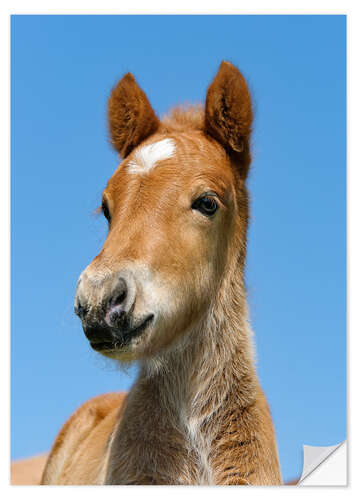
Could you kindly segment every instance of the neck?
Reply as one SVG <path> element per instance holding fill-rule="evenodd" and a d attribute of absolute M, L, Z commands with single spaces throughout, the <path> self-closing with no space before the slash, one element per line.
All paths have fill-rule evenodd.
<path fill-rule="evenodd" d="M 233 398 L 238 409 L 250 405 L 255 399 L 258 385 L 254 364 L 254 358 L 252 342 L 252 333 L 249 326 L 243 279 L 241 273 L 227 276 L 215 301 L 200 324 L 190 332 L 173 348 L 162 355 L 142 365 L 140 380 L 159 386 L 162 404 L 173 409 L 186 419 L 206 420 L 221 407 L 223 402 Z"/>
<path fill-rule="evenodd" d="M 142 364 L 139 377 L 129 394 L 111 446 L 111 464 L 124 463 L 118 473 L 109 467 L 107 482 L 113 484 L 129 484 L 125 480 L 130 471 L 135 470 L 132 484 L 189 484 L 225 484 L 227 478 L 219 476 L 220 470 L 229 475 L 225 467 L 236 460 L 229 450 L 232 443 L 244 444 L 253 439 L 254 425 L 259 427 L 261 418 L 254 409 L 258 398 L 259 387 L 253 361 L 250 329 L 248 324 L 243 279 L 240 272 L 225 278 L 215 300 L 200 325 L 183 337 L 175 347 L 158 357 Z M 134 448 L 138 451 L 129 460 L 126 451 Z M 228 448 L 225 447 L 223 436 L 228 436 Z"/>

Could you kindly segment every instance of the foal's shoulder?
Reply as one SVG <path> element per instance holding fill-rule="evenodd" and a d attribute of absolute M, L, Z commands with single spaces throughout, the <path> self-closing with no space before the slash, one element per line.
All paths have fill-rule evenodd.
<path fill-rule="evenodd" d="M 70 417 L 64 424 L 59 432 L 51 450 L 42 478 L 42 484 L 56 484 L 56 478 L 59 477 L 81 445 L 106 417 L 119 410 L 126 397 L 126 393 L 109 393 L 94 397 L 82 404 Z"/>

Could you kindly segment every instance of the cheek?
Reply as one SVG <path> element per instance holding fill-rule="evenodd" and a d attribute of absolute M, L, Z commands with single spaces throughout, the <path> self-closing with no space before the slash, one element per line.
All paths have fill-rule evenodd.
<path fill-rule="evenodd" d="M 171 235 L 170 244 L 165 246 L 156 254 L 155 265 L 163 279 L 169 300 L 167 302 L 169 309 L 174 315 L 176 311 L 180 311 L 184 314 L 190 315 L 192 311 L 198 311 L 205 307 L 216 289 L 223 270 L 221 264 L 225 262 L 226 246 L 226 235 L 222 234 L 220 220 L 201 221 L 201 225 L 197 224 L 183 224 Z"/>
<path fill-rule="evenodd" d="M 187 274 L 196 276 L 205 282 L 215 280 L 217 272 L 224 261 L 227 248 L 227 233 L 228 229 L 225 224 L 224 215 L 220 213 L 212 220 L 202 218 L 203 216 L 199 215 L 189 224 L 182 228 L 180 235 L 181 245 L 181 254 L 184 260 L 183 266 L 186 266 Z"/>

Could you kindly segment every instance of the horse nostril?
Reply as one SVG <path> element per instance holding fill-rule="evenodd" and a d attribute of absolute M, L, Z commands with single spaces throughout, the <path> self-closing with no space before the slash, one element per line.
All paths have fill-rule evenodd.
<path fill-rule="evenodd" d="M 128 314 L 133 301 L 132 302 L 131 296 L 133 295 L 134 289 L 128 282 L 124 277 L 120 277 L 117 282 L 112 294 L 107 303 L 107 310 L 105 316 L 105 321 L 109 326 L 113 326 L 118 327 L 124 324 L 127 319 Z"/>
<path fill-rule="evenodd" d="M 126 281 L 122 278 L 120 278 L 119 283 L 112 298 L 110 300 L 110 307 L 113 308 L 116 306 L 119 306 L 123 304 L 126 298 L 128 293 L 128 289 Z"/>
<path fill-rule="evenodd" d="M 87 313 L 87 309 L 81 305 L 82 304 L 78 301 L 74 308 L 74 313 L 82 319 L 84 318 L 84 317 Z"/>
<path fill-rule="evenodd" d="M 120 294 L 116 296 L 116 297 L 112 303 L 112 304 L 110 305 L 115 306 L 119 305 L 123 303 L 127 295 L 127 290 L 123 290 Z"/>

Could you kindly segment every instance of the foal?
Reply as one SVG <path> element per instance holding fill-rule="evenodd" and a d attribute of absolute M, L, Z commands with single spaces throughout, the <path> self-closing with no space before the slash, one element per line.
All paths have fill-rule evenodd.
<path fill-rule="evenodd" d="M 179 484 L 184 485 L 207 484 L 282 484 L 273 427 L 267 403 L 258 381 L 253 359 L 252 336 L 248 321 L 244 282 L 248 212 L 248 196 L 245 183 L 250 165 L 249 145 L 252 119 L 251 101 L 247 84 L 238 69 L 228 62 L 223 62 L 207 93 L 205 108 L 177 109 L 161 121 L 156 116 L 147 98 L 131 74 L 126 74 L 114 89 L 109 100 L 109 121 L 112 143 L 123 159 L 103 192 L 102 211 L 109 224 L 108 236 L 100 253 L 79 277 L 75 301 L 75 312 L 81 319 L 84 331 L 93 349 L 109 357 L 126 362 L 138 360 L 141 373 L 128 395 L 111 394 L 98 397 L 81 406 L 61 430 L 52 449 L 42 480 L 42 484 Z"/>

